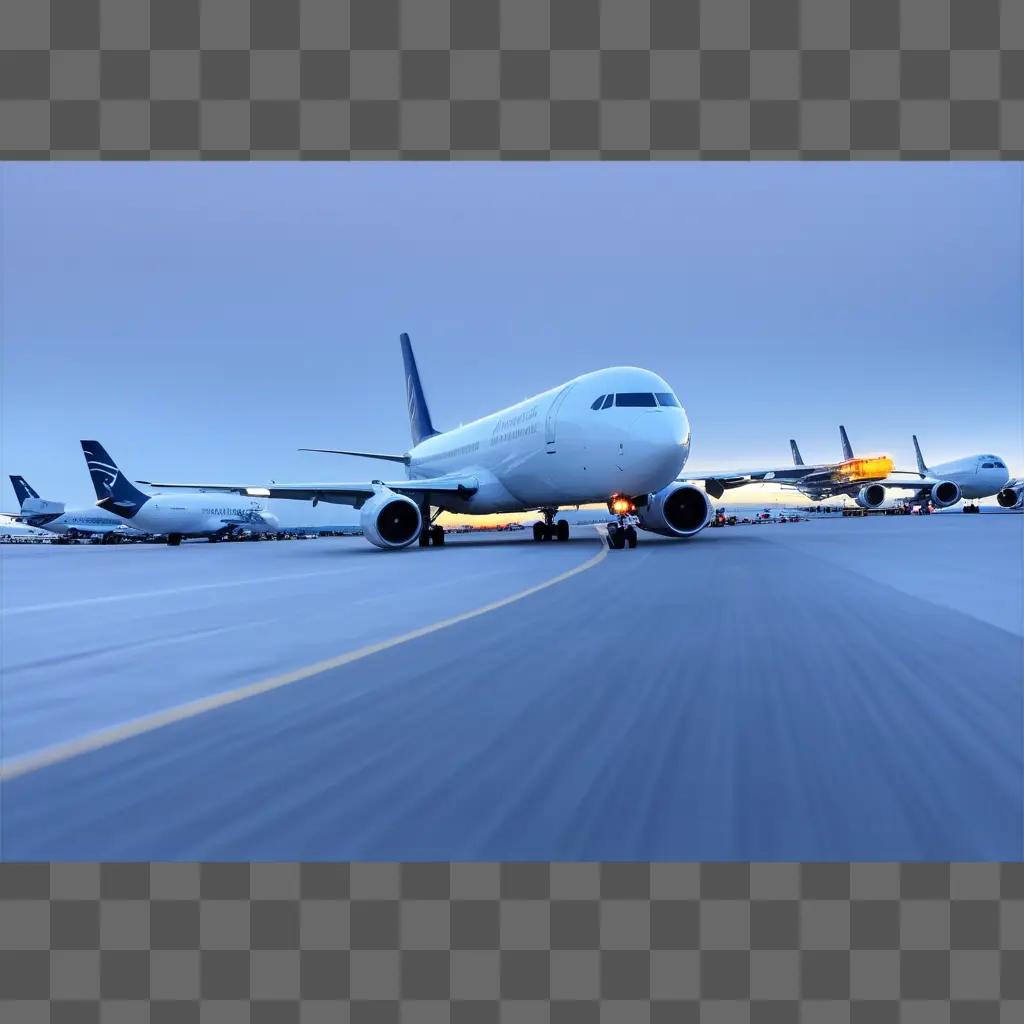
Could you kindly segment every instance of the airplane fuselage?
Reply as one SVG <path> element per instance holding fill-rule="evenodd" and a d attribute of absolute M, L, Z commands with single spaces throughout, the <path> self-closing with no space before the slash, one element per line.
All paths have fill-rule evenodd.
<path fill-rule="evenodd" d="M 956 483 L 960 488 L 962 497 L 966 499 L 979 499 L 997 494 L 1009 480 L 1009 474 L 1004 460 L 996 456 L 975 455 L 941 464 L 928 466 L 931 476 Z"/>
<path fill-rule="evenodd" d="M 60 513 L 48 512 L 34 513 L 27 509 L 23 509 L 24 523 L 28 526 L 47 531 L 56 535 L 78 534 L 103 534 L 112 532 L 133 533 L 122 518 L 98 508 L 70 509 Z"/>
<path fill-rule="evenodd" d="M 604 502 L 614 495 L 640 496 L 659 490 L 676 479 L 689 453 L 690 430 L 686 415 L 666 381 L 650 371 L 632 367 L 615 367 L 588 373 L 493 414 L 422 441 L 409 452 L 408 476 L 415 480 L 447 475 L 475 476 L 478 486 L 470 497 L 443 496 L 443 507 L 454 512 L 482 514 Z"/>
<path fill-rule="evenodd" d="M 278 518 L 269 512 L 265 504 L 253 499 L 213 493 L 160 493 L 151 496 L 126 519 L 131 525 L 146 532 L 165 535 L 178 534 L 185 536 L 207 536 L 224 532 L 231 524 L 236 529 L 245 529 L 255 533 L 277 532 Z"/>

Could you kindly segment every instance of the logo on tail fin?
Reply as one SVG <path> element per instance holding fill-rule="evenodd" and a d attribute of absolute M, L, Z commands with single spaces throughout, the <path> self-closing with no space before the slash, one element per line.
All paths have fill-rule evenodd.
<path fill-rule="evenodd" d="M 97 505 L 124 518 L 132 518 L 150 498 L 142 492 L 126 479 L 113 460 L 100 443 L 93 440 L 82 440 L 81 444 L 97 498 Z"/>
<path fill-rule="evenodd" d="M 918 440 L 916 435 L 912 435 L 913 443 L 915 451 L 917 464 L 919 472 L 923 475 L 928 475 L 929 471 L 923 459 Z"/>
<path fill-rule="evenodd" d="M 429 411 L 423 391 L 414 354 L 408 334 L 402 332 L 400 339 L 405 369 L 407 408 L 413 445 L 439 433 L 433 428 Z"/>
<path fill-rule="evenodd" d="M 845 427 L 840 424 L 839 429 L 841 438 L 843 454 L 844 459 L 850 460 L 855 458 Z"/>
<path fill-rule="evenodd" d="M 39 495 L 27 482 L 23 476 L 10 475 L 10 479 L 20 508 L 27 499 L 33 498 L 38 499 Z"/>

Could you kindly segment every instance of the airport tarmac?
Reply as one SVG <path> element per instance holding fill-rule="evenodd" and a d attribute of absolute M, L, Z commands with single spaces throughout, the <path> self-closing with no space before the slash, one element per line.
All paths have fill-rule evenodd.
<path fill-rule="evenodd" d="M 0 854 L 5 859 L 555 859 L 1010 860 L 1024 853 L 1024 516 L 938 515 L 814 521 L 711 529 L 684 543 L 643 536 L 635 551 L 608 551 L 594 527 L 577 527 L 569 544 L 535 544 L 526 533 L 453 536 L 445 547 L 381 553 L 358 538 L 258 544 L 0 548 L 2 656 Z"/>

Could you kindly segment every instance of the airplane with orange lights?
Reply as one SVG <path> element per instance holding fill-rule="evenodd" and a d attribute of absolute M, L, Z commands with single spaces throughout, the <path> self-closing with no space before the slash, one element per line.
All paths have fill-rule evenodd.
<path fill-rule="evenodd" d="M 840 462 L 808 465 L 804 463 L 795 440 L 790 440 L 793 465 L 734 470 L 715 470 L 697 473 L 685 472 L 685 480 L 704 482 L 705 491 L 713 498 L 720 498 L 725 491 L 754 484 L 769 484 L 796 489 L 816 502 L 835 496 L 851 496 L 860 504 L 874 497 L 867 490 L 879 481 L 887 479 L 894 470 L 894 462 L 890 456 L 882 454 L 860 457 L 854 456 L 845 428 L 840 426 L 844 458 Z"/>
<path fill-rule="evenodd" d="M 839 425 L 844 460 L 831 464 L 805 465 L 795 440 L 790 440 L 793 465 L 752 470 L 686 474 L 685 479 L 703 481 L 708 494 L 719 499 L 725 490 L 761 483 L 794 488 L 815 502 L 838 496 L 851 497 L 858 506 L 865 509 L 877 509 L 885 502 L 888 489 L 914 491 L 906 500 L 912 504 L 929 504 L 937 508 L 948 508 L 962 499 L 975 499 L 1002 494 L 1004 507 L 1012 507 L 1020 497 L 1013 493 L 1014 503 L 1006 504 L 1011 496 L 1007 489 L 1009 474 L 1004 461 L 994 455 L 975 455 L 929 468 L 924 461 L 916 434 L 913 438 L 918 468 L 916 472 L 896 470 L 892 458 L 883 454 L 859 457 L 854 454 L 845 426 Z"/>

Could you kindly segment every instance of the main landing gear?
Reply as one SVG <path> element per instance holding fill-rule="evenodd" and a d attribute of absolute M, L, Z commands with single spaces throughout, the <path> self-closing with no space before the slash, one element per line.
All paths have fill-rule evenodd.
<path fill-rule="evenodd" d="M 422 523 L 418 541 L 420 547 L 437 546 L 443 546 L 445 542 L 444 528 L 434 522 L 443 510 L 437 509 L 431 517 L 429 513 L 429 504 L 421 509 Z"/>
<path fill-rule="evenodd" d="M 607 531 L 608 544 L 611 549 L 620 550 L 626 548 L 636 548 L 638 541 L 638 535 L 632 520 L 635 509 L 635 505 L 630 499 L 623 496 L 615 496 L 609 503 L 609 511 L 616 516 L 618 521 L 609 525 Z"/>
<path fill-rule="evenodd" d="M 978 505 L 965 504 L 963 507 L 963 512 L 969 514 L 980 514 L 980 509 Z"/>
<path fill-rule="evenodd" d="M 533 524 L 533 541 L 545 541 L 550 540 L 569 541 L 569 522 L 563 518 L 554 522 L 554 517 L 557 512 L 556 508 L 547 508 L 541 510 L 544 517 L 544 523 L 538 522 Z"/>
<path fill-rule="evenodd" d="M 182 535 L 178 533 L 172 533 L 167 535 L 167 540 L 166 542 L 168 546 L 177 546 L 181 544 L 182 539 Z"/>

